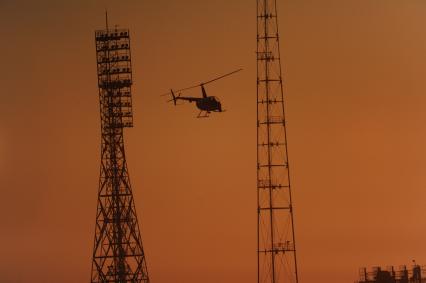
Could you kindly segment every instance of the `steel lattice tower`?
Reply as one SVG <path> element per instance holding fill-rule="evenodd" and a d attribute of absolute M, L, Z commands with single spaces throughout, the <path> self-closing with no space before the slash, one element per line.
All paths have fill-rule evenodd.
<path fill-rule="evenodd" d="M 277 16 L 277 7 L 276 0 L 257 0 L 257 160 L 258 224 L 258 283 L 291 283 L 298 282 L 294 229 L 287 144 L 287 138 L 284 105 L 282 75 L 280 59 L 280 49 Z"/>
<path fill-rule="evenodd" d="M 133 119 L 131 93 L 132 77 L 129 30 L 116 28 L 109 31 L 107 22 L 106 30 L 99 30 L 95 33 L 99 94 L 100 104 L 101 128 L 101 161 L 95 234 L 91 278 L 91 283 L 106 282 L 149 282 L 145 258 L 128 171 L 125 154 L 123 132 L 124 128 L 133 126 Z"/>

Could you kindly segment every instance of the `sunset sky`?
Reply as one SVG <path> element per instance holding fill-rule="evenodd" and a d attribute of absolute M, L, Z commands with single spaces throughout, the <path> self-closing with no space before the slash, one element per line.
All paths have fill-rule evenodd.
<path fill-rule="evenodd" d="M 206 283 L 256 283 L 256 1 L 236 0 L 197 1 L 193 0 L 123 1 L 80 0 L 66 1 L 40 0 L 0 0 L 1 45 L 0 101 L 0 283 L 73 283 L 90 281 L 100 159 L 100 129 L 94 34 L 94 30 L 104 28 L 104 12 L 108 8 L 110 24 L 130 29 L 134 83 L 133 92 L 134 128 L 125 130 L 126 153 L 151 283 Z M 288 132 L 288 144 L 293 192 L 299 277 L 301 283 L 343 283 L 357 280 L 360 267 L 410 264 L 413 259 L 426 266 L 426 78 L 426 0 L 278 0 L 278 4 Z M 182 88 L 239 68 L 244 71 L 205 87 L 208 94 L 218 96 L 227 112 L 213 115 L 208 119 L 195 119 L 198 112 L 192 103 L 175 107 L 159 95 L 171 88 Z M 201 95 L 197 89 L 187 95 Z"/>

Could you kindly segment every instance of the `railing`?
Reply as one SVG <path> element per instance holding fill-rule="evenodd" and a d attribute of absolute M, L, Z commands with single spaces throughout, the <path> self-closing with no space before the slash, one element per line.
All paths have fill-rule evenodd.
<path fill-rule="evenodd" d="M 95 37 L 96 41 L 103 41 L 114 40 L 118 40 L 122 38 L 128 38 L 129 36 L 129 31 L 126 29 L 116 29 L 112 30 L 108 30 L 110 31 L 105 30 L 101 30 L 95 31 Z"/>

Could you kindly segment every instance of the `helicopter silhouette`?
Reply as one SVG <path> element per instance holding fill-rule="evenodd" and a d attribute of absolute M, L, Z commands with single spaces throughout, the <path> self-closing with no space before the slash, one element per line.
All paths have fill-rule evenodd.
<path fill-rule="evenodd" d="M 173 101 L 176 107 L 178 100 L 187 101 L 191 103 L 194 102 L 200 111 L 196 118 L 204 118 L 209 117 L 210 112 L 224 112 L 220 100 L 215 96 L 208 96 L 204 87 L 204 85 L 208 84 L 221 79 L 225 77 L 229 76 L 242 70 L 241 68 L 237 70 L 229 73 L 218 77 L 214 79 L 195 85 L 174 91 L 171 88 L 170 92 L 163 95 L 171 95 L 172 99 L 167 102 Z M 202 97 L 195 97 L 181 96 L 182 91 L 183 92 L 197 87 L 201 87 Z M 178 92 L 178 95 L 174 94 Z"/>

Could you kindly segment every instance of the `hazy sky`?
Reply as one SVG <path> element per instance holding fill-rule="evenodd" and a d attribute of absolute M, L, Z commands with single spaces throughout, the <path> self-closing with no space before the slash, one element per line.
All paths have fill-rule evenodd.
<path fill-rule="evenodd" d="M 94 30 L 104 27 L 104 10 L 109 9 L 110 23 L 130 28 L 134 76 L 134 128 L 125 131 L 128 162 L 151 282 L 220 283 L 256 282 L 256 2 L 239 0 L 196 1 L 192 0 L 124 1 L 106 1 L 0 0 L 0 53 L 2 57 L 0 72 L 0 216 L 0 283 L 89 282 L 90 278 L 100 159 L 100 128 L 94 40 Z M 288 126 L 289 150 L 294 198 L 296 237 L 301 282 L 352 282 L 358 278 L 358 268 L 364 266 L 409 264 L 412 259 L 426 265 L 426 227 L 424 210 L 426 195 L 426 130 L 426 0 L 279 0 L 278 4 Z M 196 120 L 197 110 L 189 103 L 176 108 L 158 95 L 172 88 L 185 87 L 241 67 L 244 71 L 206 87 L 209 94 L 219 96 L 227 112 Z M 197 90 L 188 95 L 199 95 Z"/>

